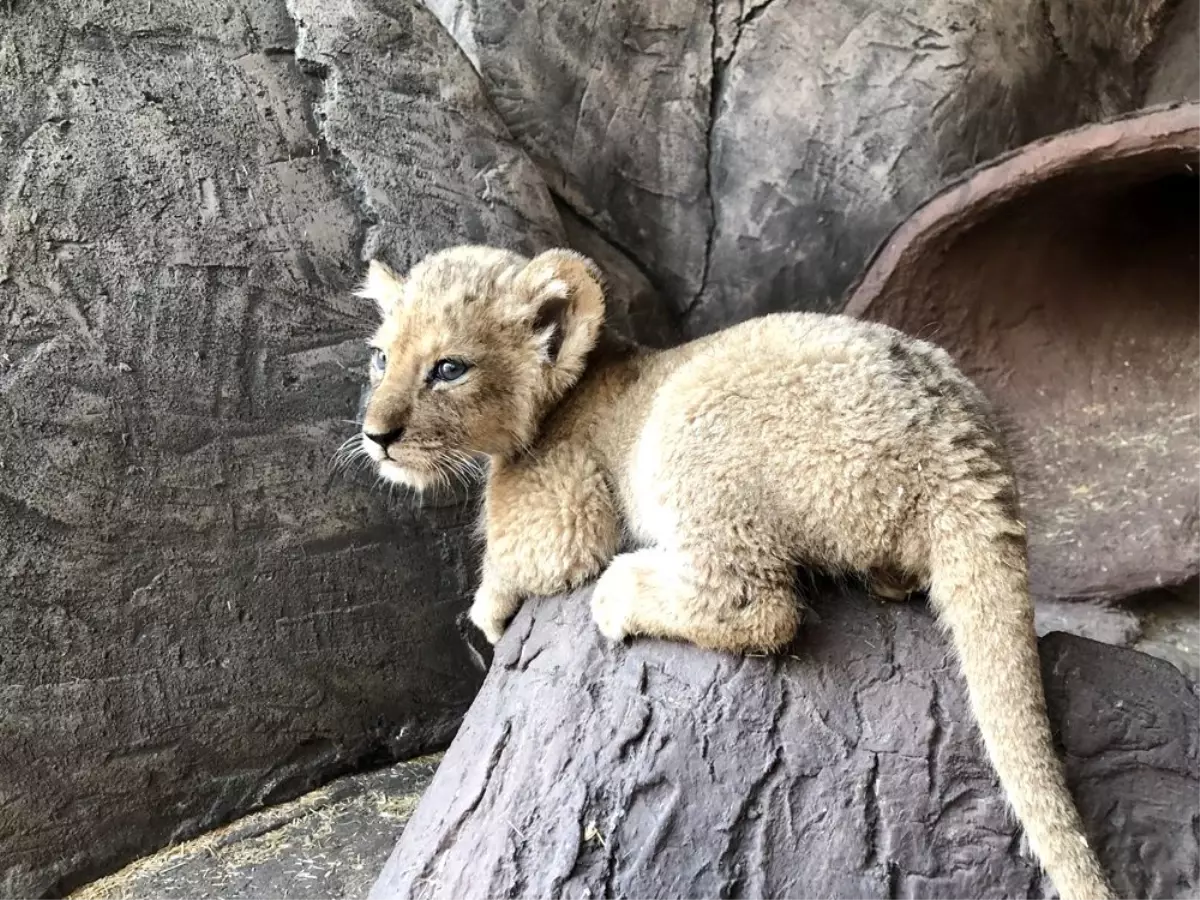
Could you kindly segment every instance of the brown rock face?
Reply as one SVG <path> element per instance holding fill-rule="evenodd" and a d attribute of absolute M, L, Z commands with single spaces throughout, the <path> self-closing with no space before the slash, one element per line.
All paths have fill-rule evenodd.
<path fill-rule="evenodd" d="M 1200 446 L 1196 387 L 1200 373 L 1200 264 L 1197 253 L 1200 242 L 1200 105 L 1190 104 L 1087 127 L 1033 145 L 978 171 L 927 204 L 891 238 L 854 292 L 845 311 L 934 339 L 951 351 L 1009 415 L 1022 455 L 1022 500 L 1030 526 L 1031 576 L 1035 592 L 1046 595 L 1115 597 L 1194 578 L 1200 565 Z"/>
<path fill-rule="evenodd" d="M 815 599 L 816 622 L 805 626 L 794 648 L 775 658 L 739 658 L 648 639 L 619 648 L 604 641 L 590 620 L 587 592 L 527 604 L 498 646 L 492 671 L 371 894 L 371 900 L 500 897 L 1045 897 L 1050 887 L 1027 856 L 985 758 L 944 638 L 921 602 L 883 604 L 827 586 Z M 1196 689 L 1173 666 L 1145 655 L 1061 634 L 1045 637 L 1040 646 L 1052 720 L 1062 736 L 1069 778 L 1089 831 L 1121 897 L 1190 897 L 1200 885 L 1200 847 L 1194 819 L 1200 778 Z"/>

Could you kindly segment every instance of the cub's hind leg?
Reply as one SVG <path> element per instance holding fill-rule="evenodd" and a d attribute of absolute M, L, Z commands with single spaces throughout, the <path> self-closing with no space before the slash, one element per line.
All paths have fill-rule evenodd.
<path fill-rule="evenodd" d="M 865 580 L 869 592 L 874 598 L 891 601 L 905 601 L 922 588 L 919 581 L 912 576 L 888 569 L 874 568 L 865 573 Z"/>
<path fill-rule="evenodd" d="M 721 553 L 684 553 L 653 548 L 617 555 L 596 584 L 592 601 L 593 616 L 601 632 L 613 640 L 640 635 L 686 641 L 705 648 L 735 652 L 769 652 L 787 645 L 794 637 L 800 621 L 800 605 L 795 593 L 793 571 L 785 568 L 732 566 L 719 562 Z"/>

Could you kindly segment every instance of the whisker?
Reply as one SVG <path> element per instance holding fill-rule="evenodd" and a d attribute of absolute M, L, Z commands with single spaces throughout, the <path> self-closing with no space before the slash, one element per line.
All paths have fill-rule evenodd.
<path fill-rule="evenodd" d="M 454 489 L 451 478 L 452 468 L 448 461 L 442 459 L 438 464 L 440 479 L 440 485 L 444 491 L 450 492 Z"/>
<path fill-rule="evenodd" d="M 461 466 L 456 466 L 452 468 L 457 481 L 465 492 L 469 491 L 471 486 L 471 482 L 464 471 Z"/>
<path fill-rule="evenodd" d="M 352 469 L 356 472 L 365 464 L 369 464 L 373 462 L 368 455 L 360 437 L 351 437 L 339 447 L 335 453 L 331 462 L 332 474 L 337 475 L 349 474 Z"/>
<path fill-rule="evenodd" d="M 331 463 L 335 472 L 343 468 L 357 455 L 366 451 L 362 443 L 361 432 L 346 439 L 334 452 L 331 459 Z"/>
<path fill-rule="evenodd" d="M 454 477 L 455 481 L 464 489 L 468 489 L 469 485 L 461 468 L 461 455 L 458 450 L 450 449 L 446 451 L 448 462 L 448 469 Z"/>
<path fill-rule="evenodd" d="M 353 449 L 356 443 L 361 444 L 361 436 L 356 434 L 348 438 L 340 444 L 333 454 L 336 457 Z"/>
<path fill-rule="evenodd" d="M 439 460 L 434 466 L 438 476 L 438 487 L 443 490 L 450 490 L 451 486 L 450 478 L 447 471 L 446 463 Z"/>
<path fill-rule="evenodd" d="M 459 483 L 465 491 L 469 492 L 472 486 L 473 476 L 478 476 L 480 472 L 478 461 L 468 454 L 460 450 L 451 449 L 446 451 L 452 462 L 452 470 Z"/>

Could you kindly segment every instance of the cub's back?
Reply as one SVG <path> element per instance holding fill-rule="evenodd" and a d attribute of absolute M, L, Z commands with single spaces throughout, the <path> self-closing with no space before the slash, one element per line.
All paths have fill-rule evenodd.
<path fill-rule="evenodd" d="M 628 473 L 621 492 L 629 504 L 644 510 L 633 518 L 668 522 L 670 507 L 685 508 L 718 522 L 740 515 L 757 530 L 767 527 L 821 555 L 849 564 L 863 563 L 858 554 L 894 553 L 903 531 L 917 524 L 931 479 L 938 479 L 942 462 L 957 433 L 975 429 L 980 397 L 942 351 L 887 327 L 840 316 L 789 313 L 751 320 L 651 360 L 647 373 L 656 386 L 639 435 L 627 457 Z"/>
<path fill-rule="evenodd" d="M 696 439 L 717 438 L 730 450 L 747 442 L 777 445 L 784 436 L 813 447 L 829 444 L 828 450 L 856 453 L 864 442 L 902 438 L 910 442 L 920 434 L 918 424 L 935 425 L 934 406 L 945 405 L 946 396 L 937 389 L 945 382 L 962 380 L 947 355 L 931 345 L 915 340 L 886 326 L 845 317 L 806 313 L 780 313 L 750 320 L 664 354 L 662 360 L 669 372 L 661 377 L 647 423 L 659 419 L 687 427 Z M 924 361 L 916 369 L 913 358 Z"/>

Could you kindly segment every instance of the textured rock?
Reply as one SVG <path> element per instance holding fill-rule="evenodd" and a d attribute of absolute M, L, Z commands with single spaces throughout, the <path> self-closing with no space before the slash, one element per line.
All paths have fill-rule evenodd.
<path fill-rule="evenodd" d="M 12 0 L 0 5 L 0 443 L 0 852 L 0 895 L 58 892 L 165 842 L 185 838 L 261 803 L 282 800 L 364 759 L 409 754 L 448 739 L 479 681 L 453 626 L 475 570 L 461 504 L 393 502 L 329 471 L 331 451 L 351 430 L 371 311 L 348 295 L 364 258 L 378 253 L 400 268 L 441 245 L 470 239 L 531 251 L 568 239 L 603 262 L 614 284 L 615 324 L 654 344 L 673 341 L 678 318 L 690 309 L 692 331 L 810 296 L 812 307 L 830 306 L 880 234 L 945 174 L 1010 144 L 1129 102 L 1157 0 L 1089 5 L 1015 3 L 1004 20 L 944 1 L 882 18 L 859 6 L 781 0 L 698 9 L 686 4 L 456 4 L 451 27 L 492 88 L 489 99 L 451 38 L 415 0 L 245 0 L 237 5 L 186 0 Z M 573 214 L 563 217 L 508 128 L 515 128 Z M 671 312 L 657 308 L 657 286 L 676 303 Z"/>
<path fill-rule="evenodd" d="M 1041 897 L 1050 887 L 1019 849 L 1020 840 L 981 749 L 947 645 L 923 604 L 883 604 L 827 586 L 815 600 L 816 614 L 791 650 L 777 657 L 742 659 L 654 641 L 608 646 L 590 623 L 587 592 L 527 604 L 497 648 L 494 666 L 371 895 L 372 900 L 504 896 L 588 896 Z M 1191 897 L 1200 886 L 1197 794 L 1200 782 L 1196 688 L 1167 662 L 1067 635 L 1049 635 L 1040 645 L 1051 713 L 1065 743 L 1069 780 L 1121 896 Z"/>
<path fill-rule="evenodd" d="M 1200 572 L 1200 435 L 1197 431 L 1196 385 L 1200 375 L 1200 270 L 1196 264 L 1200 235 L 1200 105 L 1192 103 L 1090 125 L 1033 144 L 981 168 L 922 207 L 889 239 L 852 294 L 845 311 L 938 340 L 1006 412 L 1022 455 L 1021 502 L 1029 522 L 1031 582 L 1042 596 L 1113 598 L 1186 581 Z"/>
<path fill-rule="evenodd" d="M 146 898 L 193 900 L 252 900 L 267 897 L 295 900 L 357 899 L 365 896 L 436 769 L 440 754 L 397 764 L 384 769 L 340 779 L 295 801 L 246 816 L 235 823 L 143 859 L 112 875 L 87 885 L 70 895 L 73 900 L 130 900 Z"/>
<path fill-rule="evenodd" d="M 1035 627 L 1039 636 L 1055 632 L 1065 632 L 1108 644 L 1125 647 L 1133 646 L 1141 635 L 1142 623 L 1137 613 L 1123 605 L 1109 604 L 1098 601 L 1066 601 L 1043 597 L 1036 605 Z"/>
<path fill-rule="evenodd" d="M 1170 661 L 1193 681 L 1200 682 L 1200 583 L 1193 580 L 1179 589 L 1150 593 L 1129 604 L 1140 617 L 1140 626 L 1134 648 L 1148 654 Z"/>
<path fill-rule="evenodd" d="M 480 679 L 454 629 L 475 569 L 464 508 L 395 502 L 331 471 L 331 455 L 352 426 L 373 311 L 349 296 L 366 245 L 401 264 L 446 242 L 484 240 L 529 251 L 562 239 L 558 216 L 536 173 L 487 105 L 472 69 L 428 11 L 413 2 L 284 2 L 82 1 L 0 3 L 0 464 L 0 896 L 27 896 L 66 889 L 143 852 L 209 828 L 260 803 L 286 799 L 364 759 L 412 754 L 449 740 Z"/>
<path fill-rule="evenodd" d="M 1060 631 L 1123 647 L 1129 647 L 1170 662 L 1193 682 L 1200 681 L 1200 604 L 1197 581 L 1193 579 L 1181 587 L 1150 591 L 1113 603 L 1101 601 L 1040 599 L 1036 611 L 1036 625 L 1039 635 Z"/>
<path fill-rule="evenodd" d="M 618 334 L 635 340 L 644 346 L 662 348 L 679 343 L 682 336 L 677 318 L 644 273 L 625 255 L 610 244 L 590 225 L 566 205 L 559 202 L 558 207 L 564 227 L 566 240 L 570 246 L 593 259 L 602 268 L 606 290 L 606 326 Z"/>
<path fill-rule="evenodd" d="M 1120 897 L 1195 897 L 1200 889 L 1200 717 L 1196 686 L 1169 664 L 1139 652 L 1112 648 L 1063 634 L 1051 634 L 1041 642 L 1042 664 L 1048 707 L 1066 755 L 1068 777 L 1085 821 L 1092 825 L 1099 842 L 1097 852 L 1109 868 Z"/>
<path fill-rule="evenodd" d="M 671 300 L 678 303 L 697 291 L 705 264 L 705 240 L 711 218 L 706 190 L 707 123 L 712 34 L 708 7 L 680 0 L 594 4 L 540 0 L 485 0 L 481 2 L 429 0 L 428 5 L 440 18 L 481 73 L 497 111 L 542 170 L 551 189 L 652 274 Z"/>
<path fill-rule="evenodd" d="M 585 3 L 556 0 L 426 0 L 480 71 L 496 109 L 545 174 L 551 189 L 640 264 L 681 314 L 690 333 L 701 333 L 757 313 L 784 308 L 833 309 L 878 242 L 911 211 L 955 174 L 1023 142 L 1138 106 L 1140 73 L 1161 26 L 1167 0 L 1021 0 L 1006 4 L 913 0 L 881 8 L 858 0 L 735 0 Z"/>
<path fill-rule="evenodd" d="M 1200 0 L 1181 0 L 1159 35 L 1144 103 L 1151 105 L 1187 100 L 1200 100 L 1200 55 L 1196 52 L 1200 41 Z"/>

